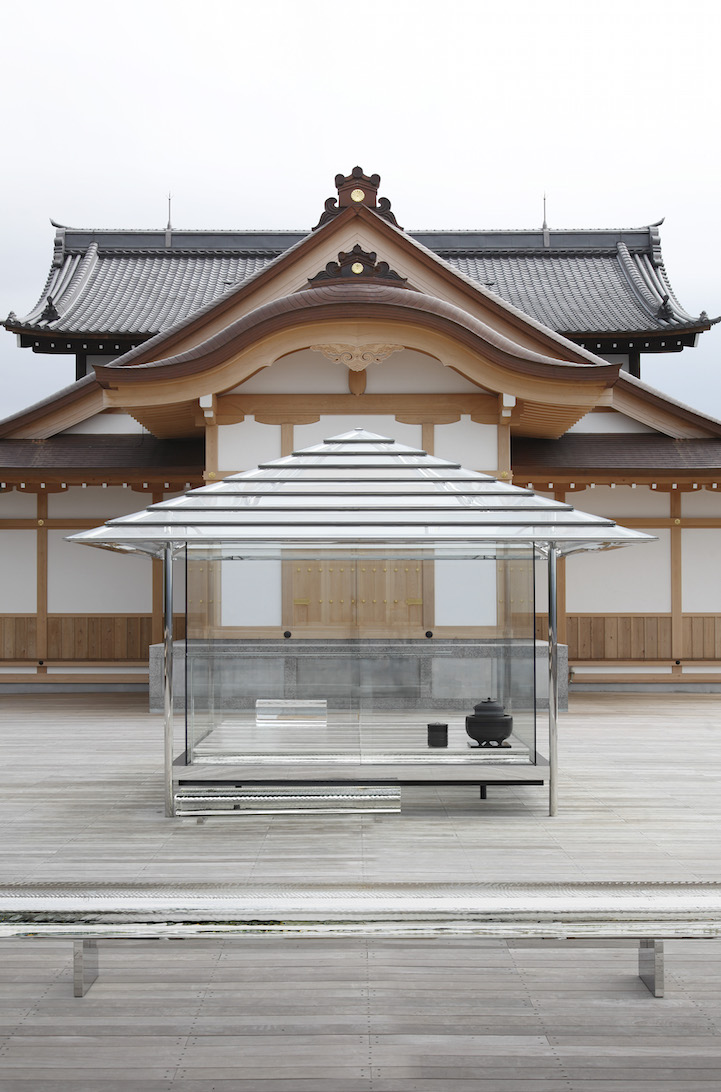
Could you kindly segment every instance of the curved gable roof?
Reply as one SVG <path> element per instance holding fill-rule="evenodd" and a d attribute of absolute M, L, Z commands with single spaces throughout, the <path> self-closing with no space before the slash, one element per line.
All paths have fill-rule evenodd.
<path fill-rule="evenodd" d="M 532 374 L 565 379 L 575 370 L 591 370 L 600 381 L 612 382 L 618 374 L 618 366 L 594 357 L 583 360 L 564 361 L 520 346 L 459 307 L 424 293 L 377 283 L 360 282 L 356 284 L 332 283 L 286 296 L 261 306 L 190 349 L 177 355 L 137 364 L 127 357 L 103 366 L 96 366 L 96 374 L 100 382 L 107 386 L 141 381 L 161 376 L 173 377 L 205 370 L 255 341 L 267 330 L 274 331 L 285 325 L 297 325 L 309 319 L 316 321 L 337 317 L 339 310 L 342 318 L 352 322 L 357 317 L 381 317 L 398 316 L 412 325 L 448 330 L 455 339 L 462 340 L 489 355 L 500 364 Z"/>

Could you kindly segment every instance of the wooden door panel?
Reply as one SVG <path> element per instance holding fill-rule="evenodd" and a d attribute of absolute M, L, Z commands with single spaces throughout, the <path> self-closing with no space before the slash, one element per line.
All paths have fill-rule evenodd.
<path fill-rule="evenodd" d="M 290 588 L 286 622 L 294 629 L 317 628 L 338 631 L 350 628 L 357 630 L 367 629 L 392 631 L 423 626 L 423 573 L 421 563 L 413 561 L 389 562 L 383 559 L 351 560 L 347 562 L 337 559 L 332 562 L 314 563 L 287 563 L 290 570 Z"/>

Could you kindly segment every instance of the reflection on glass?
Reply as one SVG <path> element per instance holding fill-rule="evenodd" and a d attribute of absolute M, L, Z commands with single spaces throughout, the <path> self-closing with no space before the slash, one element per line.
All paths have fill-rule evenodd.
<path fill-rule="evenodd" d="M 380 556 L 356 550 L 321 560 L 186 558 L 187 590 L 185 659 L 186 761 L 190 764 L 227 764 L 278 767 L 317 763 L 372 766 L 532 763 L 536 761 L 536 712 L 547 703 L 547 645 L 535 639 L 534 567 L 532 550 L 497 550 L 482 559 L 437 560 L 430 551 L 408 556 Z M 507 739 L 479 742 L 466 732 L 466 717 L 490 698 L 512 728 Z M 429 725 L 447 725 L 447 731 L 429 733 Z"/>

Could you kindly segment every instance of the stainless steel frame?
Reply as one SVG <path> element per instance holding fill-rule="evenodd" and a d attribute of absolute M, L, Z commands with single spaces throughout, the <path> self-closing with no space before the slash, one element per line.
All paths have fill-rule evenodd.
<path fill-rule="evenodd" d="M 558 720 L 557 559 L 582 550 L 602 549 L 650 540 L 653 536 L 618 526 L 610 519 L 576 510 L 572 506 L 466 468 L 359 428 L 287 456 L 108 522 L 104 526 L 70 536 L 72 541 L 127 552 L 141 552 L 164 561 L 164 631 L 163 680 L 165 727 L 166 815 L 175 815 L 173 784 L 173 558 L 183 548 L 198 559 L 324 558 L 352 548 L 368 553 L 422 551 L 440 559 L 477 559 L 519 546 L 548 561 L 549 815 L 557 812 L 557 724 Z"/>
<path fill-rule="evenodd" d="M 638 957 L 638 971 L 639 977 L 653 996 L 663 998 L 665 993 L 664 969 L 664 945 L 662 940 L 647 938 L 641 938 L 639 942 Z"/>
<path fill-rule="evenodd" d="M 165 545 L 163 560 L 163 680 L 164 712 L 164 760 L 165 782 L 165 814 L 169 817 L 175 816 L 175 805 L 173 781 L 174 744 L 173 675 L 173 543 Z"/>
<path fill-rule="evenodd" d="M 558 756 L 558 649 L 557 634 L 557 568 L 558 550 L 552 544 L 548 549 L 548 699 L 549 755 L 549 816 L 556 816 L 558 806 L 557 760 Z"/>

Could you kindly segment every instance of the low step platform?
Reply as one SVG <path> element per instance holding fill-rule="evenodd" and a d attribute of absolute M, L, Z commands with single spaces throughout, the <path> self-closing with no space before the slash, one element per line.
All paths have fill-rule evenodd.
<path fill-rule="evenodd" d="M 401 785 L 367 785 L 337 784 L 303 785 L 255 784 L 251 786 L 200 781 L 195 784 L 185 782 L 175 792 L 175 812 L 177 816 L 192 816 L 233 814 L 240 812 L 263 814 L 288 813 L 401 812 Z"/>

